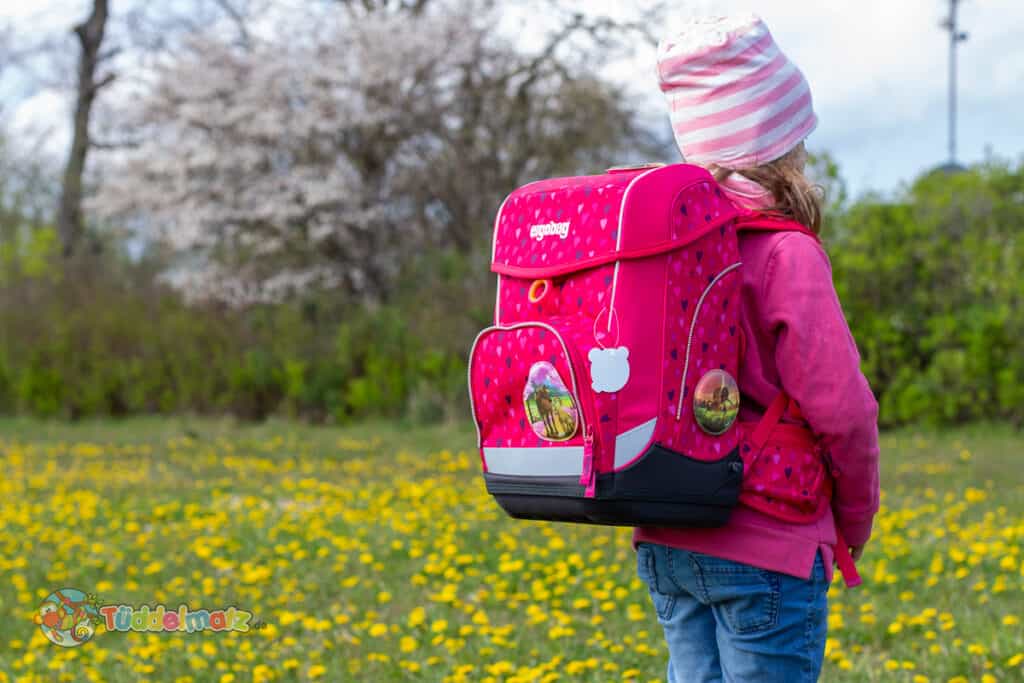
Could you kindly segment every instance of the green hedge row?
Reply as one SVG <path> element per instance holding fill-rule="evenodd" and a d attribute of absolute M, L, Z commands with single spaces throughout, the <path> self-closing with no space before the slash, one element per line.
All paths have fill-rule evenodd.
<path fill-rule="evenodd" d="M 286 304 L 237 310 L 212 306 L 191 306 L 156 280 L 157 266 L 124 258 L 113 248 L 88 263 L 65 264 L 55 254 L 52 230 L 40 229 L 0 245 L 0 412 L 63 417 L 144 413 L 230 413 L 250 420 L 276 414 L 318 421 L 340 421 L 370 415 L 405 415 L 424 421 L 466 417 L 465 354 L 475 332 L 489 322 L 494 291 L 484 255 L 432 254 L 406 269 L 403 284 L 388 303 L 376 306 L 342 305 L 326 294 Z M 867 197 L 831 215 L 824 234 L 840 296 L 863 357 L 865 370 L 880 401 L 882 424 L 1006 419 L 1021 420 L 1024 403 L 1024 165 L 987 164 L 958 175 L 933 174 L 921 178 L 894 200 Z"/>
<path fill-rule="evenodd" d="M 1014 166 L 992 163 L 953 176 L 940 172 L 926 175 L 909 187 L 899 203 L 864 199 L 836 218 L 836 232 L 829 245 L 837 288 L 863 357 L 864 368 L 879 398 L 882 420 L 887 424 L 914 422 L 951 423 L 972 420 L 1010 419 L 1019 422 L 1024 415 L 1024 163 Z"/>
<path fill-rule="evenodd" d="M 468 320 L 454 335 L 429 330 L 436 312 L 428 302 L 410 298 L 400 303 L 371 308 L 338 306 L 328 295 L 287 304 L 238 310 L 217 306 L 191 306 L 155 278 L 155 269 L 108 255 L 87 263 L 65 264 L 54 254 L 46 268 L 14 268 L 8 249 L 7 265 L 0 273 L 0 412 L 64 418 L 145 413 L 232 414 L 248 420 L 276 414 L 318 421 L 339 421 L 370 415 L 409 415 L 424 422 L 466 416 L 465 367 L 461 346 L 473 327 L 462 308 L 449 310 L 449 316 Z M 438 292 L 445 287 L 435 266 L 432 302 L 443 301 Z M 48 241 L 51 230 L 42 229 L 32 239 Z M 451 272 L 449 282 L 461 276 Z"/>

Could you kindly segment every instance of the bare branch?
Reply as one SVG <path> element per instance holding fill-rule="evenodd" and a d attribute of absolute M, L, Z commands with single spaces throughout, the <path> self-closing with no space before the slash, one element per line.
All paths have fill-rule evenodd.
<path fill-rule="evenodd" d="M 116 74 L 112 73 L 108 73 L 90 87 L 90 96 L 94 98 L 100 90 L 109 85 L 116 79 Z"/>
<path fill-rule="evenodd" d="M 215 3 L 233 23 L 238 34 L 238 38 L 241 45 L 246 48 L 251 45 L 251 39 L 248 27 L 248 19 L 239 8 L 236 7 L 232 0 L 214 0 Z"/>
<path fill-rule="evenodd" d="M 101 141 L 91 137 L 89 143 L 91 148 L 104 151 L 123 150 L 138 149 L 142 144 L 142 140 L 136 139 L 117 141 Z"/>
<path fill-rule="evenodd" d="M 493 30 L 502 4 L 489 0 L 338 0 L 338 22 L 320 22 L 296 42 L 291 34 L 263 31 L 242 51 L 233 37 L 212 30 L 189 38 L 187 49 L 164 53 L 155 78 L 145 86 L 137 107 L 124 114 L 137 123 L 127 137 L 140 143 L 113 156 L 93 206 L 103 217 L 151 226 L 172 249 L 204 256 L 191 281 L 210 283 L 231 279 L 231 292 L 279 291 L 282 280 L 305 286 L 333 282 L 351 296 L 381 299 L 393 294 L 399 271 L 431 246 L 465 252 L 480 247 L 502 194 L 529 179 L 605 167 L 618 156 L 618 140 L 632 148 L 642 145 L 625 101 L 596 76 L 593 56 L 605 52 L 603 45 L 621 42 L 621 27 L 609 19 L 575 12 L 555 13 L 552 28 L 537 51 L 526 54 Z"/>
<path fill-rule="evenodd" d="M 72 143 L 64 175 L 58 213 L 58 230 L 61 237 L 63 252 L 66 257 L 72 255 L 78 240 L 83 231 L 82 204 L 82 180 L 89 148 L 89 123 L 94 100 L 99 90 L 113 80 L 113 74 L 109 74 L 97 83 L 95 78 L 108 15 L 108 0 L 93 0 L 92 12 L 86 21 L 74 27 L 74 33 L 78 36 L 81 50 L 78 72 L 78 83 Z"/>

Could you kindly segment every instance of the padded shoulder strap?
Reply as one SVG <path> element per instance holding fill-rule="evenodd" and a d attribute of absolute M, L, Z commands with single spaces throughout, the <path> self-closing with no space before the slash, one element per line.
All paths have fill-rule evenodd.
<path fill-rule="evenodd" d="M 738 231 L 752 231 L 775 232 L 790 231 L 801 232 L 811 236 L 820 243 L 820 238 L 810 229 L 798 222 L 766 213 L 758 213 L 754 212 L 736 218 L 736 227 Z"/>

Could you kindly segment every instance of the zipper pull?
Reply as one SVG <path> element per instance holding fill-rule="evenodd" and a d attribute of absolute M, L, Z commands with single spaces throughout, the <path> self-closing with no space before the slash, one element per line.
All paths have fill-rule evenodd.
<path fill-rule="evenodd" d="M 584 434 L 584 443 L 582 469 L 580 484 L 586 487 L 584 497 L 591 498 L 595 497 L 596 481 L 596 474 L 593 464 L 593 427 L 588 424 Z"/>

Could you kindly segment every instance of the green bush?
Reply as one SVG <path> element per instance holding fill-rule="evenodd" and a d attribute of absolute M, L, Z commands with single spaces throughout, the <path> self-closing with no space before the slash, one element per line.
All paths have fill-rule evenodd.
<path fill-rule="evenodd" d="M 1016 418 L 1024 411 L 1020 382 L 1024 375 L 1024 228 L 1024 163 L 1014 167 L 993 162 L 953 176 L 939 172 L 920 177 L 896 202 L 869 198 L 857 202 L 836 218 L 835 233 L 829 244 L 838 290 L 863 358 L 864 368 L 880 401 L 880 419 L 887 425 L 921 421 L 940 423 Z"/>
<path fill-rule="evenodd" d="M 18 408 L 23 412 L 42 417 L 53 417 L 61 412 L 65 399 L 64 383 L 58 369 L 46 359 L 45 354 L 34 352 L 17 377 L 16 394 Z"/>
<path fill-rule="evenodd" d="M 0 412 L 62 417 L 148 413 L 219 413 L 257 420 L 274 414 L 315 421 L 341 422 L 371 416 L 407 417 L 419 423 L 467 418 L 466 353 L 476 332 L 491 321 L 494 288 L 483 245 L 466 254 L 449 249 L 424 253 L 403 267 L 401 280 L 388 300 L 373 306 L 338 301 L 334 293 L 314 294 L 283 304 L 236 309 L 188 303 L 156 278 L 164 265 L 156 258 L 129 259 L 114 241 L 100 253 L 67 263 L 58 256 L 53 228 L 5 225 L 10 216 L 0 211 Z M 863 367 L 879 399 L 883 425 L 1024 418 L 1024 166 L 991 163 L 958 175 L 926 174 L 894 199 L 867 197 L 851 204 L 832 203 L 825 235 L 838 290 L 862 354 Z"/>

